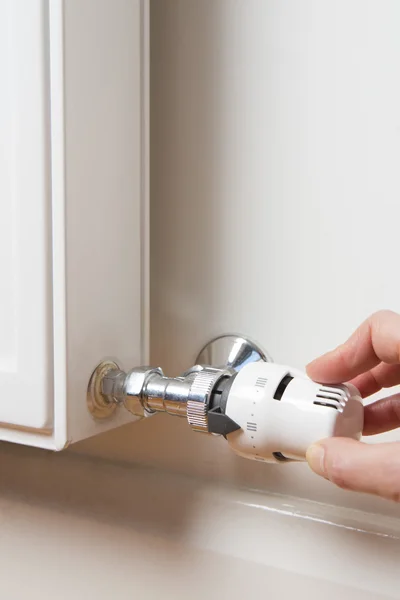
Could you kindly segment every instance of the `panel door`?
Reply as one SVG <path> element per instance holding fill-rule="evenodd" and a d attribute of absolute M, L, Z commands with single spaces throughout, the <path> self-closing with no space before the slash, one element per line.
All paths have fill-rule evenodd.
<path fill-rule="evenodd" d="M 147 361 L 147 278 L 148 149 L 147 136 L 148 22 L 146 1 L 76 0 L 5 0 L 0 7 L 0 75 L 3 89 L 0 98 L 0 255 L 2 260 L 0 294 L 0 439 L 60 449 L 71 442 L 117 426 L 133 418 L 118 411 L 104 423 L 95 421 L 86 408 L 86 389 L 92 370 L 105 358 L 118 358 L 124 368 Z"/>

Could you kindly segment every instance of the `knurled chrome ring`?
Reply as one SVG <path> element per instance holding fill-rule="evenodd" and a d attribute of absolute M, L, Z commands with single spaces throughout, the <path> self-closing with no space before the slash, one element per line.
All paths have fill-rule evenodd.
<path fill-rule="evenodd" d="M 197 373 L 190 388 L 187 403 L 187 416 L 188 422 L 194 431 L 203 432 L 208 432 L 208 408 L 212 391 L 219 380 L 225 375 L 231 375 L 231 372 L 219 369 L 210 368 L 207 368 Z"/>

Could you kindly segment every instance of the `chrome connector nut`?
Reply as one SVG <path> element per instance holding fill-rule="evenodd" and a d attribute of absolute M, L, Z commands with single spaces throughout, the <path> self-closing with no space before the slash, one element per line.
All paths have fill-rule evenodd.
<path fill-rule="evenodd" d="M 123 371 L 116 369 L 111 370 L 105 374 L 102 380 L 102 391 L 103 395 L 107 397 L 111 401 L 118 403 L 122 401 L 124 394 L 124 390 L 126 375 Z"/>
<path fill-rule="evenodd" d="M 148 378 L 153 374 L 157 374 L 163 376 L 163 372 L 160 368 L 148 367 L 139 367 L 133 369 L 126 375 L 124 389 L 123 404 L 127 410 L 136 416 L 143 417 L 145 416 L 145 408 L 143 402 L 143 396 Z"/>

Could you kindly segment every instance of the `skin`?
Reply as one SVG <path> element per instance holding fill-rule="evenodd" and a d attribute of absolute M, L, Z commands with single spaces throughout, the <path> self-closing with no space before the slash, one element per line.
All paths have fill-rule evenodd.
<path fill-rule="evenodd" d="M 308 375 L 314 380 L 324 384 L 349 381 L 357 387 L 364 398 L 381 390 L 400 384 L 400 315 L 390 311 L 380 311 L 367 319 L 344 344 L 310 363 L 307 368 Z M 376 444 L 371 445 L 349 439 L 331 438 L 312 445 L 307 451 L 307 460 L 313 471 L 340 487 L 346 489 L 373 494 L 396 502 L 400 502 L 400 442 Z M 393 394 L 366 406 L 365 415 L 364 435 L 373 435 L 400 427 L 400 394 Z"/>

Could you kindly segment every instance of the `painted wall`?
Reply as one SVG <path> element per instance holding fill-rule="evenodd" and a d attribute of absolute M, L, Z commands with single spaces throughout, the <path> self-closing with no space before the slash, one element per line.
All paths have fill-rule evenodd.
<path fill-rule="evenodd" d="M 214 336 L 231 331 L 249 334 L 267 349 L 275 361 L 302 367 L 312 358 L 340 342 L 370 313 L 380 308 L 400 309 L 400 288 L 397 275 L 398 223 L 400 188 L 400 80 L 397 73 L 400 62 L 400 4 L 394 0 L 307 1 L 211 0 L 152 0 L 151 126 L 152 296 L 152 361 L 174 375 L 192 364 L 200 347 Z M 341 492 L 312 475 L 304 465 L 264 466 L 234 457 L 222 440 L 191 433 L 184 422 L 159 416 L 80 445 L 77 450 L 129 461 L 138 461 L 273 491 L 375 510 L 394 510 L 385 503 Z"/>

